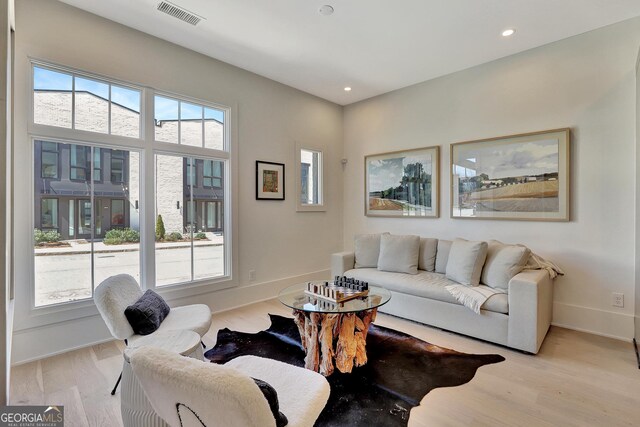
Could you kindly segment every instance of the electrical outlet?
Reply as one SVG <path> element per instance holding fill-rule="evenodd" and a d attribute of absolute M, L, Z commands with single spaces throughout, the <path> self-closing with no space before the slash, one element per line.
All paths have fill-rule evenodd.
<path fill-rule="evenodd" d="M 255 281 L 256 279 L 256 271 L 254 270 L 249 270 L 249 281 Z"/>
<path fill-rule="evenodd" d="M 614 293 L 616 292 L 612 293 L 612 306 L 617 307 L 623 308 L 624 306 L 624 294 L 622 293 Z"/>

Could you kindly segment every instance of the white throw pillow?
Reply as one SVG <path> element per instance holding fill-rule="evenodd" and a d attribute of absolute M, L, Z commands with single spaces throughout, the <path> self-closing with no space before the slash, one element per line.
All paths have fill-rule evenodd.
<path fill-rule="evenodd" d="M 435 272 L 445 274 L 450 250 L 453 241 L 445 240 L 438 240 L 437 245 L 437 251 L 435 265 Z"/>
<path fill-rule="evenodd" d="M 354 239 L 355 268 L 377 268 L 380 249 L 380 238 L 382 234 L 363 234 L 361 235 L 356 235 Z M 383 234 L 389 235 L 388 232 Z"/>
<path fill-rule="evenodd" d="M 413 274 L 418 274 L 418 264 L 420 241 L 420 237 L 412 235 L 382 235 L 380 242 L 380 250 L 377 270 Z"/>
<path fill-rule="evenodd" d="M 457 282 L 462 284 L 475 286 L 479 285 L 483 265 L 487 255 L 488 246 L 487 242 L 475 241 L 469 241 L 462 239 L 455 239 L 452 243 L 446 268 L 446 277 Z"/>
<path fill-rule="evenodd" d="M 515 275 L 521 272 L 529 259 L 531 252 L 527 247 L 518 245 L 507 245 L 495 240 L 491 240 L 488 245 L 487 257 L 482 272 L 481 279 L 481 283 L 494 288 L 498 288 L 507 291 L 509 282 Z"/>
<path fill-rule="evenodd" d="M 438 239 L 428 238 L 420 238 L 419 258 L 418 263 L 418 268 L 425 271 L 432 272 L 435 270 L 436 256 L 437 253 Z"/>

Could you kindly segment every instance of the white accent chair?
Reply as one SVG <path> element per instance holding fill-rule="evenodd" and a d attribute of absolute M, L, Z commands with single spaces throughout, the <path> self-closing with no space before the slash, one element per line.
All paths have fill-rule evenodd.
<path fill-rule="evenodd" d="M 277 392 L 281 412 L 288 418 L 287 427 L 312 427 L 325 405 L 331 391 L 326 379 L 318 373 L 274 360 L 253 356 L 241 356 L 221 365 L 180 356 L 171 352 L 146 345 L 134 351 L 130 358 L 131 366 L 148 399 L 158 415 L 172 427 L 212 427 L 216 426 L 235 427 L 267 427 L 276 425 L 266 399 L 252 378 L 260 379 L 270 384 Z"/>
<path fill-rule="evenodd" d="M 135 334 L 124 313 L 126 308 L 136 302 L 143 294 L 135 278 L 125 273 L 107 278 L 95 288 L 94 301 L 98 310 L 114 338 L 125 341 L 125 344 L 129 345 L 143 336 Z M 212 321 L 210 308 L 203 304 L 195 304 L 179 307 L 173 307 L 156 332 L 174 330 L 190 330 L 196 332 L 202 337 L 209 329 Z M 120 381 L 120 376 L 111 394 L 114 395 Z"/>

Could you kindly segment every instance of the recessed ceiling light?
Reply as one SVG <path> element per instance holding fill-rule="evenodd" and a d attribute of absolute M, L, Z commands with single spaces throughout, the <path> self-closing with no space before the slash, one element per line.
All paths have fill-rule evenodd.
<path fill-rule="evenodd" d="M 353 89 L 352 88 L 348 86 L 344 88 L 344 91 L 349 92 Z"/>
<path fill-rule="evenodd" d="M 319 12 L 321 14 L 325 16 L 328 16 L 334 13 L 334 8 L 330 5 L 324 5 L 320 7 Z"/>
<path fill-rule="evenodd" d="M 516 32 L 515 29 L 509 28 L 511 29 L 507 29 L 502 32 L 502 36 L 507 37 L 512 35 Z"/>

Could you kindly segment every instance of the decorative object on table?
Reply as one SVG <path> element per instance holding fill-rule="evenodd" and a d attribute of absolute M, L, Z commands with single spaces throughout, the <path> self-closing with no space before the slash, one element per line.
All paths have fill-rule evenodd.
<path fill-rule="evenodd" d="M 472 380 L 479 367 L 504 361 L 504 357 L 494 354 L 480 355 L 466 354 L 433 345 L 401 332 L 371 324 L 367 340 L 369 363 L 346 374 L 326 377 L 332 389 L 328 402 L 316 422 L 317 427 L 340 426 L 406 426 L 412 408 L 418 406 L 425 395 L 435 388 L 459 386 Z M 216 363 L 223 363 L 244 355 L 258 355 L 297 366 L 304 366 L 305 353 L 301 345 L 298 329 L 292 319 L 270 314 L 271 326 L 266 330 L 253 334 L 222 329 L 218 333 L 215 347 L 205 354 L 206 358 Z"/>
<path fill-rule="evenodd" d="M 285 200 L 285 164 L 262 161 L 256 161 L 256 200 Z"/>
<path fill-rule="evenodd" d="M 546 131 L 451 144 L 451 218 L 457 218 L 562 221 L 569 221 L 570 179 L 570 128 Z"/>
<path fill-rule="evenodd" d="M 365 156 L 365 215 L 369 216 L 392 217 L 430 217 L 437 218 L 439 214 L 439 146 Z"/>
<path fill-rule="evenodd" d="M 341 276 L 336 276 L 333 282 L 308 282 L 306 286 L 305 293 L 315 297 L 327 300 L 334 303 L 341 303 L 356 298 L 366 296 L 369 292 L 369 287 L 367 282 Z"/>

